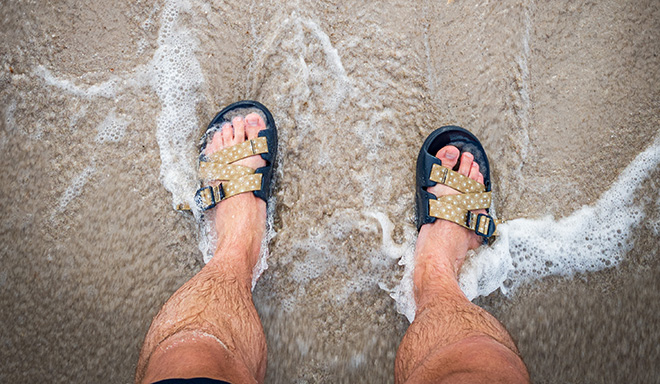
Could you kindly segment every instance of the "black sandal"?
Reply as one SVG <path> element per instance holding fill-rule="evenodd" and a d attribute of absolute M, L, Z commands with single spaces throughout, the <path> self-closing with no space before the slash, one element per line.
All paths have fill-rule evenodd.
<path fill-rule="evenodd" d="M 501 221 L 494 218 L 488 213 L 491 203 L 491 190 L 490 169 L 487 156 L 483 147 L 477 138 L 470 132 L 460 127 L 454 126 L 445 126 L 436 130 L 428 136 L 421 148 L 417 161 L 416 174 L 416 215 L 418 232 L 422 225 L 435 222 L 436 219 L 448 220 L 473 231 L 484 238 L 485 243 L 491 236 L 496 235 L 496 227 Z M 457 172 L 460 162 L 460 158 L 454 169 L 445 168 L 435 155 L 441 148 L 448 145 L 456 146 L 460 152 L 471 152 L 484 178 L 484 185 Z M 460 194 L 442 196 L 438 197 L 426 190 L 430 187 L 434 186 L 438 183 L 443 184 L 460 192 Z M 471 211 L 485 208 L 486 214 L 476 214 Z"/>
<path fill-rule="evenodd" d="M 266 107 L 255 101 L 246 100 L 234 103 L 226 107 L 214 117 L 201 139 L 199 161 L 199 177 L 201 186 L 195 194 L 195 202 L 202 211 L 210 210 L 223 200 L 241 193 L 250 192 L 267 203 L 270 196 L 273 166 L 275 162 L 277 153 L 277 129 L 271 113 Z M 232 118 L 238 115 L 244 116 L 252 112 L 258 112 L 264 120 L 266 128 L 260 131 L 258 137 L 215 152 L 207 156 L 203 153 L 214 133 L 220 129 L 225 122 L 230 123 Z M 232 163 L 254 155 L 259 155 L 266 161 L 266 165 L 256 169 Z M 216 185 L 207 185 L 211 181 L 222 181 Z M 184 206 L 178 209 L 190 209 Z"/>

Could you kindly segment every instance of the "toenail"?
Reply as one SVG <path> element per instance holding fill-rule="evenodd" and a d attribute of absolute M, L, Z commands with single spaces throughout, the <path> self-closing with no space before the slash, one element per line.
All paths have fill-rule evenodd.
<path fill-rule="evenodd" d="M 257 126 L 258 124 L 258 118 L 255 116 L 251 116 L 246 118 L 247 124 L 251 126 Z"/>
<path fill-rule="evenodd" d="M 445 155 L 445 158 L 452 160 L 456 158 L 456 155 L 455 154 L 451 152 L 447 152 Z"/>

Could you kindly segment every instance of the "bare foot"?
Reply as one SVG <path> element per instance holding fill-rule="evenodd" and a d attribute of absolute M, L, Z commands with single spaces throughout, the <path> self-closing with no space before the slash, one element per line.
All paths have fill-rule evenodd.
<path fill-rule="evenodd" d="M 261 243 L 265 231 L 266 213 L 266 203 L 252 193 L 241 193 L 220 202 L 216 207 L 209 211 L 213 218 L 218 240 L 215 254 L 209 264 L 216 264 L 224 268 L 229 268 L 239 273 L 241 278 L 246 277 L 251 283 L 252 271 L 259 258 Z M 257 138 L 259 131 L 266 128 L 265 123 L 261 116 L 256 113 L 249 113 L 245 118 L 238 116 L 233 118 L 231 123 L 224 123 L 220 130 L 215 133 L 206 147 L 204 152 L 207 156 L 221 149 L 229 147 L 251 139 Z M 260 155 L 255 155 L 234 163 L 255 169 L 267 165 Z"/>
<path fill-rule="evenodd" d="M 425 224 L 421 227 L 416 245 L 415 258 L 415 271 L 413 279 L 417 303 L 422 290 L 433 286 L 435 281 L 448 275 L 455 279 L 464 261 L 468 250 L 478 248 L 484 240 L 474 232 L 446 220 L 437 219 L 434 223 Z M 438 151 L 436 155 L 441 161 L 443 166 L 452 169 L 457 164 L 460 155 L 459 173 L 483 184 L 484 179 L 472 154 L 468 152 L 461 153 L 455 146 L 445 146 Z M 438 184 L 427 190 L 437 196 L 456 194 L 460 192 L 444 185 Z M 486 213 L 485 210 L 478 210 L 477 213 Z"/>

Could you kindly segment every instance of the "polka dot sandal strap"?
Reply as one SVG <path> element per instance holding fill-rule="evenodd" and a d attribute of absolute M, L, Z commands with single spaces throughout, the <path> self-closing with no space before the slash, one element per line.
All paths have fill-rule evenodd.
<path fill-rule="evenodd" d="M 435 182 L 452 188 L 463 193 L 478 193 L 486 191 L 486 186 L 466 176 L 438 164 L 433 164 L 433 165 L 429 179 Z"/>
<path fill-rule="evenodd" d="M 491 202 L 491 192 L 486 192 L 482 193 L 459 194 L 451 195 L 445 195 L 438 197 L 436 201 L 446 203 L 460 207 L 466 210 L 470 210 L 485 209 L 490 208 Z"/>
<path fill-rule="evenodd" d="M 479 235 L 486 238 L 496 235 L 496 227 L 501 221 L 493 218 L 487 214 L 478 214 L 471 211 L 473 210 L 490 208 L 491 198 L 490 191 L 484 193 L 449 195 L 440 196 L 438 199 L 429 199 L 429 212 L 430 216 L 441 219 L 450 221 L 463 227 L 474 231 Z"/>
<path fill-rule="evenodd" d="M 259 137 L 217 151 L 207 156 L 200 160 L 200 164 L 206 162 L 210 162 L 223 165 L 232 163 L 245 158 L 255 155 L 259 155 L 268 152 L 268 145 L 266 137 Z"/>
<path fill-rule="evenodd" d="M 232 163 L 251 156 L 263 154 L 268 152 L 268 143 L 266 137 L 260 137 L 219 150 L 207 156 L 201 156 L 199 164 L 199 177 L 202 182 L 223 181 L 221 185 L 203 187 L 197 190 L 195 197 L 195 201 L 199 208 L 204 211 L 211 209 L 223 200 L 241 193 L 257 191 L 262 190 L 262 181 L 263 175 L 255 172 L 252 168 Z"/>
<path fill-rule="evenodd" d="M 199 167 L 199 177 L 202 182 L 210 182 L 215 180 L 220 181 L 224 181 L 236 179 L 247 175 L 254 174 L 255 170 L 249 167 L 236 164 L 221 164 L 210 162 L 200 162 Z"/>
<path fill-rule="evenodd" d="M 241 193 L 256 191 L 262 189 L 262 174 L 258 173 L 245 176 L 225 182 L 219 185 L 203 187 L 198 190 L 195 196 L 195 202 L 203 211 L 208 210 L 216 206 L 217 204 L 226 199 Z"/>
<path fill-rule="evenodd" d="M 275 164 L 278 146 L 277 128 L 271 112 L 261 103 L 251 100 L 243 100 L 231 104 L 222 109 L 210 122 L 200 142 L 200 151 L 198 167 L 198 176 L 201 186 L 194 195 L 193 207 L 187 202 L 183 202 L 176 205 L 176 210 L 189 211 L 195 208 L 206 210 L 211 209 L 222 200 L 240 193 L 251 192 L 257 197 L 268 203 L 273 180 L 272 171 Z M 213 136 L 224 123 L 231 123 L 232 118 L 238 115 L 244 116 L 248 111 L 260 114 L 265 123 L 265 129 L 260 130 L 257 137 L 227 148 L 223 148 L 208 155 L 204 153 L 208 144 Z M 255 155 L 261 157 L 267 164 L 255 170 L 235 163 L 235 162 Z"/>
<path fill-rule="evenodd" d="M 248 192 L 256 191 L 261 189 L 262 183 L 262 174 L 256 173 L 258 174 L 248 175 L 237 179 L 231 180 L 222 184 L 225 192 L 225 199 L 236 195 L 241 193 Z"/>

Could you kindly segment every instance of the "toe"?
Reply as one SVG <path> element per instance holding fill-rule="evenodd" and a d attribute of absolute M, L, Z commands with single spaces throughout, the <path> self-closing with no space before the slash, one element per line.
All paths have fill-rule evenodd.
<path fill-rule="evenodd" d="M 464 152 L 461 156 L 460 164 L 459 167 L 458 172 L 464 176 L 468 176 L 472 167 L 472 163 L 474 158 L 472 154 L 468 152 Z"/>
<path fill-rule="evenodd" d="M 474 162 L 473 161 L 469 174 L 469 178 L 474 179 L 472 180 L 477 180 L 479 174 L 480 174 L 479 170 L 479 166 L 478 163 Z"/>
<path fill-rule="evenodd" d="M 222 145 L 222 136 L 221 131 L 217 130 L 219 131 L 213 132 L 210 139 L 207 143 L 204 153 L 208 155 L 220 149 Z"/>
<path fill-rule="evenodd" d="M 443 166 L 452 169 L 456 165 L 460 152 L 457 147 L 451 146 L 445 146 L 438 151 L 436 155 L 441 161 Z"/>
<path fill-rule="evenodd" d="M 483 174 L 479 172 L 476 179 L 475 180 L 481 184 L 484 184 L 484 179 Z"/>
<path fill-rule="evenodd" d="M 223 147 L 228 147 L 232 145 L 233 137 L 234 136 L 232 124 L 226 123 L 222 125 L 222 129 Z"/>
<path fill-rule="evenodd" d="M 265 122 L 259 114 L 255 113 L 251 113 L 246 116 L 245 120 L 247 124 L 247 129 L 246 127 L 247 135 L 248 139 L 252 139 L 257 137 L 260 130 L 265 129 Z"/>
<path fill-rule="evenodd" d="M 245 122 L 242 116 L 237 116 L 232 119 L 232 124 L 234 128 L 234 135 L 232 144 L 237 144 L 242 142 L 246 140 L 245 137 Z"/>

